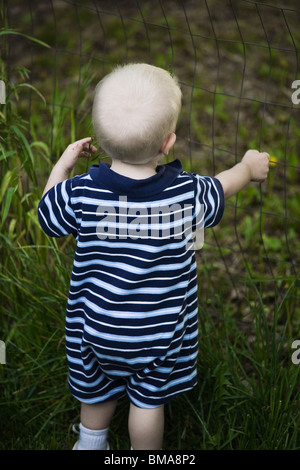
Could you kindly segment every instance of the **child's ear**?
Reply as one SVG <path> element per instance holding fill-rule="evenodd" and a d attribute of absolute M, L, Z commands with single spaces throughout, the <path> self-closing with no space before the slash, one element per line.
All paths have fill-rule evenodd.
<path fill-rule="evenodd" d="M 174 133 L 172 133 L 168 135 L 168 136 L 164 141 L 162 145 L 160 150 L 164 155 L 168 155 L 169 151 L 174 145 L 176 141 L 176 134 Z"/>

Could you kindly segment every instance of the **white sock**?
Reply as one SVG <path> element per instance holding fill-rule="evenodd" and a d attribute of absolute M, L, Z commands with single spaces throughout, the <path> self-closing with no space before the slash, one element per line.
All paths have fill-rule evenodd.
<path fill-rule="evenodd" d="M 80 430 L 80 435 L 77 450 L 107 450 L 107 436 L 109 428 L 104 429 L 100 430 L 94 430 L 84 427 L 80 422 L 79 426 Z"/>

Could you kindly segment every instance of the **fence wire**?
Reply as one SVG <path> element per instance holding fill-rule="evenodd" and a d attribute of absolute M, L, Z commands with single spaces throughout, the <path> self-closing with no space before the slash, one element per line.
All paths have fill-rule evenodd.
<path fill-rule="evenodd" d="M 186 170 L 212 175 L 233 165 L 249 147 L 269 151 L 273 161 L 268 182 L 261 185 L 251 185 L 228 202 L 225 217 L 219 226 L 205 234 L 206 247 L 198 254 L 199 274 L 203 279 L 200 295 L 222 295 L 238 304 L 255 286 L 255 292 L 263 292 L 270 306 L 288 296 L 290 309 L 299 313 L 299 229 L 300 215 L 299 179 L 300 97 L 299 89 L 300 9 L 298 0 L 255 1 L 251 0 L 218 1 L 214 0 L 153 0 L 78 1 L 66 0 L 45 0 L 37 1 L 4 1 L 9 28 L 38 39 L 51 47 L 46 47 L 23 36 L 9 35 L 7 62 L 10 80 L 16 80 L 15 66 L 25 66 L 29 71 L 29 82 L 44 95 L 46 106 L 32 89 L 20 96 L 19 106 L 30 121 L 32 131 L 47 143 L 52 164 L 71 139 L 83 137 L 92 133 L 90 119 L 94 85 L 118 63 L 145 62 L 166 68 L 177 76 L 183 91 L 183 109 L 177 131 L 177 141 L 173 156 L 181 159 Z"/>

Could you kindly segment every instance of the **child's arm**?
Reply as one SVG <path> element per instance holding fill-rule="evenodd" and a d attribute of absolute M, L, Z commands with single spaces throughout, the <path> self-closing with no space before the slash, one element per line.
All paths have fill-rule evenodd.
<path fill-rule="evenodd" d="M 89 157 L 91 153 L 94 153 L 98 150 L 93 146 L 89 145 L 92 139 L 91 137 L 88 137 L 77 141 L 69 145 L 53 168 L 50 175 L 48 180 L 44 189 L 43 196 L 54 186 L 68 178 L 69 174 L 74 167 L 79 157 Z"/>
<path fill-rule="evenodd" d="M 256 150 L 248 150 L 241 161 L 233 167 L 218 174 L 216 177 L 221 183 L 223 188 L 225 198 L 228 198 L 235 194 L 251 181 L 258 182 L 263 182 L 267 177 L 269 169 L 269 160 L 270 156 L 265 152 L 260 153 Z"/>

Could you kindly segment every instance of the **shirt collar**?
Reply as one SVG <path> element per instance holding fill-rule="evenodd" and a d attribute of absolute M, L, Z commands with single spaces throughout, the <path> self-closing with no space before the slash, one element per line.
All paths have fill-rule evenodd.
<path fill-rule="evenodd" d="M 177 159 L 174 161 L 157 167 L 157 173 L 153 176 L 145 179 L 139 180 L 134 179 L 123 176 L 111 170 L 109 164 L 102 162 L 97 165 L 92 165 L 89 169 L 89 174 L 94 182 L 118 195 L 124 195 L 131 197 L 142 199 L 146 199 L 154 195 L 159 193 L 169 186 L 175 180 L 182 170 L 182 166 L 180 161 Z"/>

